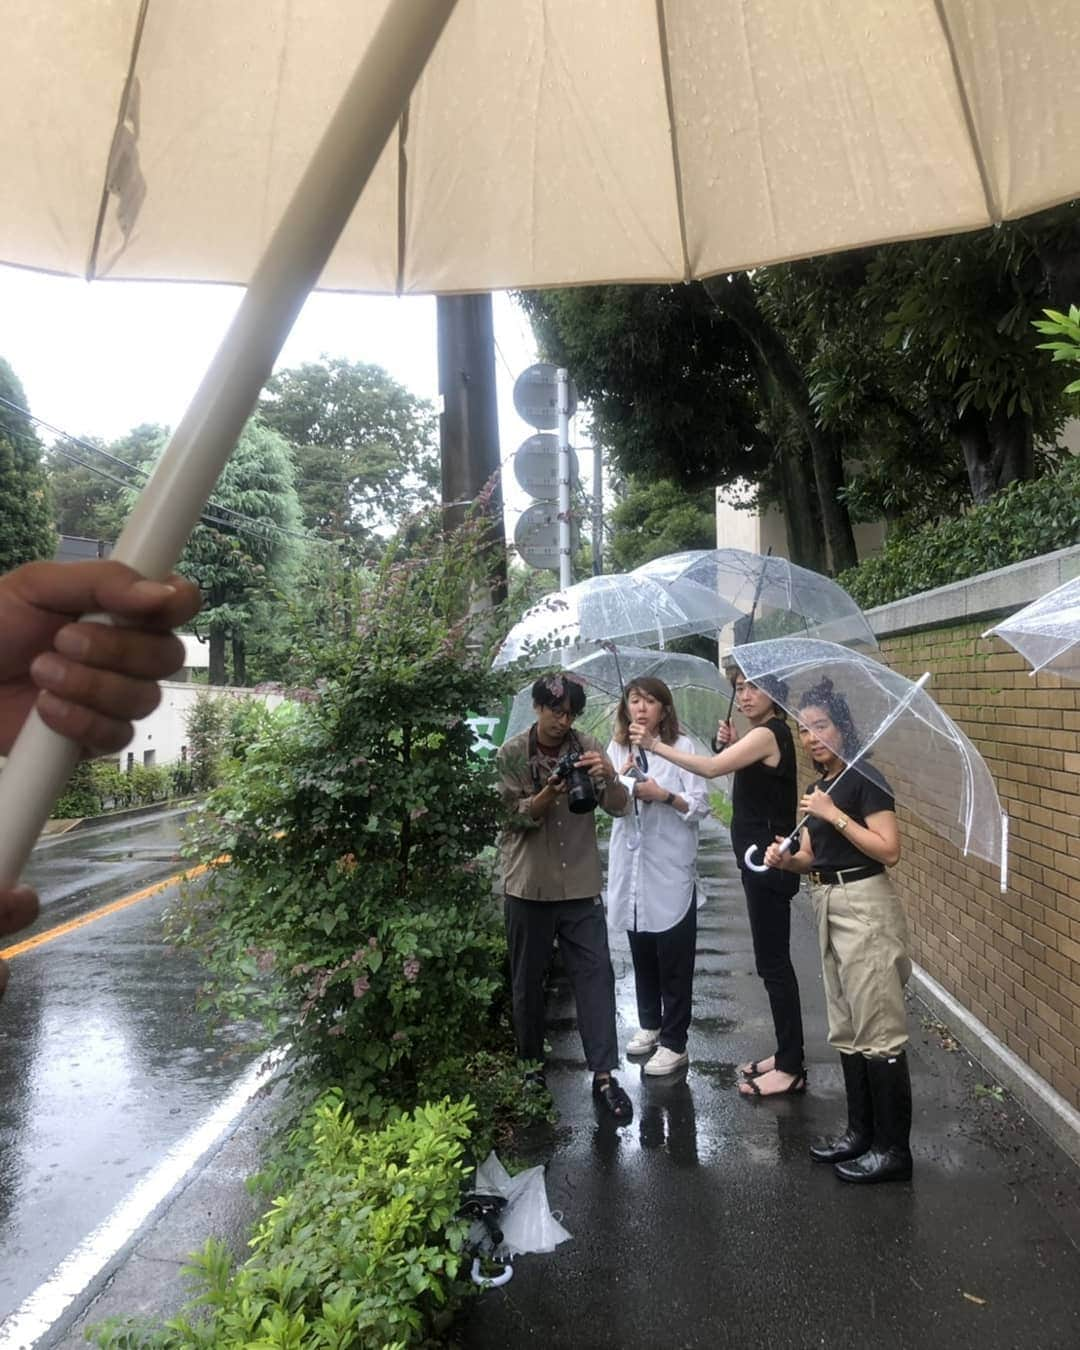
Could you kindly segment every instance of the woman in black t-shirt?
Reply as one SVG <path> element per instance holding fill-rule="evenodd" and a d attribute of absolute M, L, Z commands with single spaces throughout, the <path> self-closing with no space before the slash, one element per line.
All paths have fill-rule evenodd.
<path fill-rule="evenodd" d="M 906 1053 L 907 1035 L 903 990 L 911 969 L 906 915 L 885 870 L 899 860 L 900 844 L 892 791 L 865 759 L 847 773 L 845 768 L 858 752 L 858 739 L 846 701 L 826 678 L 800 698 L 800 738 L 821 775 L 801 799 L 800 810 L 810 817 L 796 853 L 779 853 L 780 838 L 766 850 L 765 863 L 786 873 L 809 873 L 819 932 L 830 1042 L 841 1054 L 848 1109 L 847 1131 L 810 1148 L 815 1161 L 832 1163 L 842 1180 L 861 1183 L 909 1179 L 913 1170 L 910 1151 L 911 1089 Z"/>
<path fill-rule="evenodd" d="M 744 866 L 744 856 L 750 844 L 764 850 L 776 835 L 794 829 L 797 788 L 794 742 L 783 711 L 771 695 L 786 696 L 763 680 L 761 687 L 748 682 L 737 668 L 730 671 L 739 708 L 751 726 L 747 734 L 737 739 L 730 723 L 721 723 L 716 740 L 725 746 L 712 757 L 681 752 L 630 727 L 631 739 L 648 751 L 709 779 L 734 772 L 732 838 L 748 907 L 757 971 L 766 985 L 776 1034 L 775 1054 L 743 1066 L 739 1093 L 750 1098 L 805 1092 L 804 1048 L 799 989 L 789 952 L 791 896 L 798 890 L 798 878 L 776 871 L 758 873 Z"/>

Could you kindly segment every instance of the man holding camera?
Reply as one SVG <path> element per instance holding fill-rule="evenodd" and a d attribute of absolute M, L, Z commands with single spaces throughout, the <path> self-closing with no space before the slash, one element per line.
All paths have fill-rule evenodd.
<path fill-rule="evenodd" d="M 613 974 L 608 947 L 606 919 L 601 901 L 602 875 L 593 814 L 597 803 L 612 816 L 624 815 L 631 800 L 597 739 L 585 733 L 575 733 L 572 723 L 585 707 L 585 688 L 572 677 L 563 674 L 540 678 L 532 688 L 535 724 L 503 744 L 497 756 L 501 796 L 516 813 L 501 838 L 506 927 L 510 962 L 514 1027 L 521 1060 L 542 1063 L 545 1025 L 544 983 L 556 937 L 574 990 L 579 1028 L 596 1099 L 620 1124 L 630 1121 L 632 1102 L 611 1073 L 618 1063 Z M 528 1073 L 526 1083 L 544 1086 L 542 1071 Z"/>

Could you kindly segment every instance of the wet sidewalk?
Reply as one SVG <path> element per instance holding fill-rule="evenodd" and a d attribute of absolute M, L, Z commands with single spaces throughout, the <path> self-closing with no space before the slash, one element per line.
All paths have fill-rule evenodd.
<path fill-rule="evenodd" d="M 803 997 L 810 1089 L 806 1096 L 749 1103 L 736 1094 L 737 1064 L 772 1051 L 771 1025 L 764 989 L 756 976 L 742 893 L 724 830 L 713 824 L 702 840 L 702 863 L 712 894 L 700 913 L 690 1069 L 672 1080 L 648 1079 L 627 1059 L 620 1075 L 636 1106 L 633 1124 L 620 1130 L 594 1111 L 569 989 L 559 984 L 549 1009 L 551 1086 L 561 1115 L 554 1142 L 547 1141 L 549 1200 L 574 1238 L 554 1253 L 520 1258 L 512 1283 L 478 1298 L 461 1331 L 468 1350 L 539 1344 L 545 1348 L 654 1347 L 886 1348 L 1072 1350 L 1080 1346 L 1080 1171 L 952 1040 L 917 999 L 910 1000 L 915 1170 L 913 1183 L 848 1187 L 807 1157 L 808 1144 L 844 1119 L 840 1063 L 828 1048 L 816 940 L 805 899 L 797 901 L 791 944 Z M 625 1045 L 637 1022 L 626 939 L 614 944 L 621 1041 Z"/>

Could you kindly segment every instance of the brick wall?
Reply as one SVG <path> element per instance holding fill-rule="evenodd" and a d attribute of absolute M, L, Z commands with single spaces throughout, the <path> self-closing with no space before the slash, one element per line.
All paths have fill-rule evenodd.
<path fill-rule="evenodd" d="M 1080 687 L 1043 674 L 1032 679 L 1025 661 L 997 638 L 979 637 L 987 624 L 981 621 L 881 637 L 883 656 L 893 668 L 914 679 L 929 669 L 931 694 L 972 740 L 989 765 L 1010 820 L 1010 884 L 1002 895 L 993 868 L 959 853 L 899 808 L 905 854 L 893 874 L 911 919 L 915 959 L 1072 1105 L 1080 1108 Z"/>

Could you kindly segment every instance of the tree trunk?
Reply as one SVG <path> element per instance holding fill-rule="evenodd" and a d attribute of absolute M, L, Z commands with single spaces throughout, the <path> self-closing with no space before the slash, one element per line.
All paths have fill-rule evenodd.
<path fill-rule="evenodd" d="M 763 316 L 748 277 L 742 273 L 729 278 L 715 277 L 702 282 L 707 294 L 743 332 L 760 355 L 799 423 L 810 449 L 819 510 L 833 570 L 841 571 L 858 563 L 851 521 L 841 493 L 845 485 L 841 445 L 837 437 L 819 426 L 813 411 L 805 377 L 792 356 L 783 337 Z"/>
<path fill-rule="evenodd" d="M 224 630 L 212 629 L 209 634 L 209 659 L 208 680 L 209 684 L 222 686 L 226 684 L 226 646 Z"/>
<path fill-rule="evenodd" d="M 1034 447 L 1031 417 L 1019 411 L 1008 417 L 1001 408 L 989 418 L 969 407 L 958 421 L 956 433 L 963 452 L 973 500 L 976 504 L 988 501 L 995 493 L 1013 482 L 1030 479 L 1034 472 Z"/>
<path fill-rule="evenodd" d="M 824 545 L 824 537 L 815 494 L 806 492 L 805 484 L 810 474 L 808 450 L 800 454 L 781 449 L 779 476 L 782 508 L 784 512 L 790 561 L 820 573 L 826 573 L 828 566 Z"/>
<path fill-rule="evenodd" d="M 232 638 L 232 654 L 233 684 L 239 687 L 246 686 L 246 648 L 243 636 L 235 633 Z"/>

